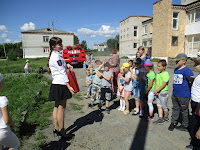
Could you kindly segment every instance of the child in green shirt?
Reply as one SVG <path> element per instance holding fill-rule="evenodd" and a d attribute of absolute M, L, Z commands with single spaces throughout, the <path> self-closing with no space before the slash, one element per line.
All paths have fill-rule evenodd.
<path fill-rule="evenodd" d="M 163 124 L 164 121 L 169 121 L 168 114 L 168 108 L 167 104 L 168 100 L 168 87 L 169 77 L 170 79 L 169 73 L 165 70 L 167 65 L 166 60 L 160 60 L 157 65 L 158 70 L 161 72 L 156 75 L 155 89 L 154 93 L 156 96 L 158 112 L 159 119 L 152 123 L 159 124 Z M 163 110 L 164 112 L 164 119 L 163 116 Z"/>

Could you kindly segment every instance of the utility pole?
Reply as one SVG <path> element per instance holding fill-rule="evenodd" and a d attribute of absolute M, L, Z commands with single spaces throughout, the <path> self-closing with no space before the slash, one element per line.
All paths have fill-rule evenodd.
<path fill-rule="evenodd" d="M 54 38 L 54 23 L 57 21 L 55 20 L 53 21 L 52 22 L 52 35 Z"/>
<path fill-rule="evenodd" d="M 3 46 L 4 50 L 5 58 L 7 57 L 5 48 L 4 41 L 2 38 Z"/>

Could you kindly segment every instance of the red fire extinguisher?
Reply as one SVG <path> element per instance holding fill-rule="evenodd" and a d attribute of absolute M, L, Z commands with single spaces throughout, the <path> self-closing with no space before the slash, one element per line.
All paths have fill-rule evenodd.
<path fill-rule="evenodd" d="M 75 73 L 75 72 L 70 70 L 69 68 L 67 74 L 68 77 L 70 86 L 74 89 L 75 92 L 73 93 L 75 93 L 79 92 L 79 88 Z"/>

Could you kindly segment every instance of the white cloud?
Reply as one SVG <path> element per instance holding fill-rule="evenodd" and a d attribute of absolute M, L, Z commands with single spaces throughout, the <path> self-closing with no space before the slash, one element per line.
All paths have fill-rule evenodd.
<path fill-rule="evenodd" d="M 4 25 L 0 25 L 0 32 L 8 32 L 7 27 Z"/>
<path fill-rule="evenodd" d="M 4 33 L 0 36 L 3 38 L 6 38 L 7 36 L 8 35 Z"/>
<path fill-rule="evenodd" d="M 7 39 L 3 42 L 6 43 L 10 43 L 12 41 L 9 39 Z"/>
<path fill-rule="evenodd" d="M 21 41 L 15 40 L 14 43 L 19 43 Z"/>
<path fill-rule="evenodd" d="M 103 25 L 98 29 L 100 30 L 93 30 L 86 28 L 82 28 L 78 29 L 77 35 L 78 34 L 80 36 L 91 37 L 93 38 L 97 36 L 103 36 L 107 38 L 109 38 L 114 37 L 118 34 L 119 30 L 118 28 L 114 28 L 108 25 Z"/>
<path fill-rule="evenodd" d="M 33 30 L 35 29 L 35 24 L 31 22 L 30 23 L 26 23 L 22 26 L 20 28 L 22 31 Z"/>

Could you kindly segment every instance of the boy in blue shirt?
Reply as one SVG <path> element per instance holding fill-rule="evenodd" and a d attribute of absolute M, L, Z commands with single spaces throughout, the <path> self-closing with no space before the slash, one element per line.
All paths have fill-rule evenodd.
<path fill-rule="evenodd" d="M 194 75 L 192 71 L 186 66 L 187 59 L 188 59 L 186 54 L 182 53 L 180 54 L 179 54 L 174 58 L 176 62 L 177 67 L 174 71 L 173 91 L 172 98 L 173 109 L 172 114 L 171 123 L 168 129 L 168 130 L 173 131 L 175 127 L 176 127 L 176 129 L 183 131 L 188 131 L 188 123 L 189 123 L 188 119 L 188 115 L 189 103 L 191 95 L 191 91 L 190 86 L 194 80 Z M 182 122 L 181 126 L 177 127 L 176 126 L 178 124 L 178 120 L 180 112 L 181 112 L 182 116 Z"/>

